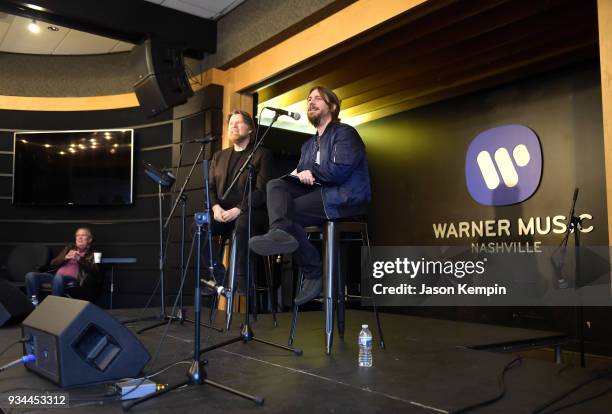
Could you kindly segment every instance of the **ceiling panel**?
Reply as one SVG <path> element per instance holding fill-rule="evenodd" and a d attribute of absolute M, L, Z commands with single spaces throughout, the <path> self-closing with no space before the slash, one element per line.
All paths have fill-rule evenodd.
<path fill-rule="evenodd" d="M 15 16 L 8 14 L 4 13 L 0 13 L 0 44 L 1 44 L 13 21 L 15 17 Z"/>
<path fill-rule="evenodd" d="M 126 42 L 118 41 L 115 45 L 110 51 L 111 53 L 122 52 L 126 52 L 131 50 L 134 46 L 135 45 Z"/>
<path fill-rule="evenodd" d="M 217 19 L 244 1 L 245 0 L 160 0 L 146 0 L 153 3 L 154 3 L 200 17 L 212 19 Z"/>
<path fill-rule="evenodd" d="M 79 55 L 88 54 L 97 54 L 123 52 L 131 50 L 134 44 L 75 30 L 41 21 L 37 21 L 41 31 L 37 33 L 32 33 L 27 29 L 32 20 L 27 18 L 4 13 L 0 13 L 0 52 L 35 54 Z M 51 26 L 57 29 L 57 31 L 47 29 Z"/>
<path fill-rule="evenodd" d="M 53 54 L 63 55 L 84 54 L 100 54 L 109 53 L 118 42 L 117 40 L 79 31 L 75 30 L 70 30 L 63 40 L 59 44 L 54 51 Z"/>
<path fill-rule="evenodd" d="M 133 44 L 55 25 L 60 31 L 52 31 L 47 29 L 51 24 L 42 21 L 38 22 L 41 29 L 39 33 L 32 33 L 28 31 L 26 26 L 32 21 L 28 18 L 0 12 L 0 52 L 22 53 L 29 54 L 48 54 L 71 55 L 126 52 L 133 48 Z M 147 0 L 148 2 L 196 16 L 208 19 L 217 19 L 243 2 L 245 0 Z M 168 14 L 165 10 L 160 8 L 164 14 Z M 193 20 L 193 16 L 187 16 Z"/>
<path fill-rule="evenodd" d="M 216 14 L 214 10 L 208 9 L 200 5 L 196 5 L 188 3 L 178 0 L 166 0 L 159 5 L 181 11 L 190 14 L 201 17 L 208 18 L 212 17 Z"/>
<path fill-rule="evenodd" d="M 25 49 L 27 53 L 40 54 L 51 54 L 56 48 L 66 35 L 69 29 L 63 28 L 56 32 L 45 29 L 49 24 L 42 22 L 38 22 L 41 29 L 40 33 L 33 33 L 28 30 L 28 26 L 33 20 L 18 16 L 15 17 L 0 45 L 0 50 L 5 52 L 22 53 Z"/>

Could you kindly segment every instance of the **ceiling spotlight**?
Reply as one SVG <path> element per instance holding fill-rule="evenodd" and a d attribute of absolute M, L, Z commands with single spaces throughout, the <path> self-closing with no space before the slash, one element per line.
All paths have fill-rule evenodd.
<path fill-rule="evenodd" d="M 113 143 L 113 147 L 116 148 L 119 146 L 116 142 L 114 145 Z"/>
<path fill-rule="evenodd" d="M 43 11 L 45 10 L 44 8 L 37 5 L 31 4 L 26 3 L 25 6 L 31 9 L 39 11 Z"/>
<path fill-rule="evenodd" d="M 59 154 L 61 155 L 65 155 L 65 152 L 64 151 L 60 151 Z"/>
<path fill-rule="evenodd" d="M 20 141 L 25 144 L 26 143 L 27 143 L 29 142 L 25 139 L 21 139 Z"/>
<path fill-rule="evenodd" d="M 37 23 L 36 20 L 32 20 L 32 22 L 28 25 L 28 29 L 31 33 L 35 33 L 35 34 L 40 32 L 40 28 Z"/>
<path fill-rule="evenodd" d="M 46 28 L 50 31 L 57 32 L 60 30 L 58 27 L 54 26 L 49 26 Z"/>
<path fill-rule="evenodd" d="M 75 153 L 77 151 L 73 148 L 69 148 L 69 150 L 71 153 Z"/>
<path fill-rule="evenodd" d="M 46 148 L 50 148 L 52 146 L 49 144 L 44 144 L 45 149 Z"/>

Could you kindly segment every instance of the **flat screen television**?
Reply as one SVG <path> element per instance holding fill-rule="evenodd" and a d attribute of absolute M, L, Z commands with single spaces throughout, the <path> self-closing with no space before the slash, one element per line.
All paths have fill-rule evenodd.
<path fill-rule="evenodd" d="M 55 131 L 15 132 L 14 137 L 13 182 L 12 202 L 16 205 L 125 205 L 133 203 L 133 129 L 111 130 Z"/>

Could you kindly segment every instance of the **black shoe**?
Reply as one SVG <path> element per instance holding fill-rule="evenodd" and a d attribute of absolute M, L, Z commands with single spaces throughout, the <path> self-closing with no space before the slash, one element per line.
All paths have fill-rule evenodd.
<path fill-rule="evenodd" d="M 278 254 L 284 254 L 293 253 L 298 247 L 298 242 L 292 235 L 285 231 L 280 229 L 272 229 L 263 235 L 251 237 L 249 241 L 249 248 L 257 254 L 263 256 L 268 256 Z"/>
<path fill-rule="evenodd" d="M 322 282 L 322 278 L 317 278 L 315 279 L 304 279 L 303 285 L 300 291 L 294 300 L 295 304 L 299 306 L 304 304 L 318 297 L 321 293 L 323 284 Z"/>

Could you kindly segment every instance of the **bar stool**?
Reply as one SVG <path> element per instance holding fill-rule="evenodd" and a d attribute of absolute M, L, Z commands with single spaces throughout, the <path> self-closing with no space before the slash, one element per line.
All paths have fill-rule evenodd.
<path fill-rule="evenodd" d="M 224 261 L 225 245 L 229 242 L 229 264 L 227 273 L 227 289 L 233 293 L 227 297 L 226 316 L 226 329 L 229 330 L 231 326 L 233 305 L 236 283 L 236 236 L 234 231 L 230 237 L 222 237 L 220 245 L 221 247 L 220 262 Z M 267 255 L 264 259 L 264 263 L 266 282 L 267 286 L 263 288 L 257 287 L 256 280 L 256 272 L 252 270 L 251 279 L 251 289 L 247 289 L 247 293 L 253 292 L 253 300 L 251 301 L 253 308 L 253 315 L 256 321 L 258 312 L 257 299 L 257 291 L 267 291 L 271 302 L 271 307 L 274 327 L 278 326 L 276 311 L 277 304 L 273 289 L 272 270 L 272 257 Z M 253 255 L 252 260 L 257 259 Z M 249 312 L 248 308 L 246 311 Z"/>
<path fill-rule="evenodd" d="M 339 250 L 340 242 L 359 241 L 368 248 L 368 259 L 371 263 L 371 250 L 367 226 L 367 222 L 360 220 L 350 220 L 333 220 L 327 221 L 321 226 L 310 226 L 305 228 L 308 238 L 313 240 L 312 236 L 318 236 L 318 240 L 323 242 L 323 276 L 324 292 L 323 299 L 325 314 L 325 333 L 326 353 L 330 356 L 333 341 L 334 305 L 337 302 L 337 320 L 339 336 L 344 338 L 345 322 L 345 302 L 348 296 L 346 292 L 346 276 L 342 264 L 342 258 Z M 289 345 L 293 344 L 296 328 L 299 306 L 294 304 L 292 321 L 289 339 Z M 373 310 L 375 314 L 377 327 L 380 339 L 380 347 L 384 348 L 384 339 L 378 311 L 374 298 L 372 298 Z M 296 297 L 302 287 L 304 276 L 301 270 L 296 292 Z M 361 296 L 351 296 L 350 299 L 361 299 Z M 360 236 L 355 238 L 355 234 Z"/>

